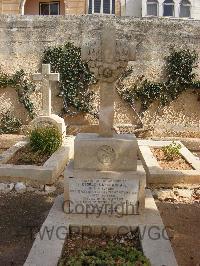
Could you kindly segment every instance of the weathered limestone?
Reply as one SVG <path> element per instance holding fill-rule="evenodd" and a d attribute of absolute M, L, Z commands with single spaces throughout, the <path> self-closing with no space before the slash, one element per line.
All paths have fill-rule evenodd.
<path fill-rule="evenodd" d="M 89 41 L 85 38 L 83 42 L 81 53 L 82 59 L 88 62 L 91 70 L 95 73 L 95 77 L 100 81 L 100 111 L 99 116 L 100 132 L 100 136 L 107 137 L 111 137 L 113 134 L 114 106 L 114 93 L 115 83 L 127 66 L 129 61 L 134 61 L 136 57 L 136 43 L 129 42 L 126 40 L 116 40 L 116 31 L 114 27 L 110 24 L 104 23 L 100 40 L 98 39 L 93 39 Z"/>
<path fill-rule="evenodd" d="M 125 134 L 117 135 L 113 135 L 113 137 L 102 137 L 97 134 L 91 133 L 86 134 L 82 133 L 77 135 L 75 139 L 74 146 L 74 169 L 88 169 L 100 171 L 100 170 L 115 171 L 136 171 L 137 167 L 137 156 L 138 146 L 136 138 L 134 135 Z"/>
<path fill-rule="evenodd" d="M 42 73 L 35 73 L 33 76 L 33 80 L 36 81 L 42 81 L 42 87 L 43 85 L 42 94 L 43 94 L 42 99 L 42 115 L 34 119 L 31 123 L 32 126 L 39 126 L 47 124 L 47 125 L 50 124 L 56 126 L 59 130 L 63 137 L 64 138 L 66 134 L 66 128 L 65 124 L 64 119 L 58 116 L 59 115 L 52 114 L 51 109 L 51 83 L 53 82 L 57 82 L 61 79 L 59 73 L 51 73 L 51 69 L 50 64 L 42 64 Z"/>
<path fill-rule="evenodd" d="M 150 148 L 161 147 L 168 145 L 172 143 L 172 141 L 152 141 L 144 140 L 146 141 L 141 140 L 139 143 L 139 155 L 142 161 L 146 171 L 147 175 L 147 184 L 156 184 L 161 185 L 161 184 L 170 186 L 185 184 L 200 184 L 200 161 L 180 142 L 175 142 L 181 144 L 182 148 L 181 148 L 180 152 L 187 162 L 190 163 L 193 168 L 192 170 L 173 170 L 169 169 L 169 170 L 162 169 L 153 154 Z"/>
<path fill-rule="evenodd" d="M 99 36 L 102 23 L 105 22 L 116 25 L 117 39 L 125 39 L 131 44 L 134 40 L 138 40 L 137 51 L 137 61 L 129 64 L 133 67 L 133 73 L 130 78 L 130 82 L 135 83 L 135 78 L 142 75 L 151 80 L 159 81 L 163 74 L 162 69 L 165 62 L 164 58 L 170 54 L 169 48 L 174 45 L 178 49 L 182 47 L 183 43 L 191 50 L 195 49 L 200 56 L 199 44 L 200 40 L 198 33 L 200 25 L 200 21 L 189 20 L 159 19 L 154 19 L 148 18 L 142 19 L 126 17 L 121 18 L 113 16 L 67 16 L 1 16 L 0 51 L 0 59 L 3 72 L 10 74 L 15 73 L 16 69 L 22 69 L 27 73 L 33 73 L 33 69 L 38 69 L 38 64 L 41 60 L 44 49 L 51 46 L 60 45 L 67 39 L 74 43 L 76 46 L 80 46 L 82 32 L 89 39 L 89 35 L 92 37 Z M 169 135 L 183 136 L 200 137 L 199 123 L 200 119 L 200 105 L 198 99 L 198 94 L 194 94 L 192 90 L 187 90 L 168 106 L 162 109 L 157 115 L 158 119 L 155 118 L 156 103 L 146 111 L 143 120 L 144 128 L 154 126 L 154 135 L 159 136 L 165 136 Z M 0 89 L 0 112 L 7 110 L 16 110 L 15 117 L 22 119 L 24 125 L 27 121 L 28 115 L 22 104 L 18 103 L 18 98 L 14 89 Z M 134 122 L 136 118 L 133 109 L 116 94 L 115 115 L 115 126 L 120 125 L 122 130 L 126 130 L 126 123 L 131 125 L 128 129 L 134 129 Z M 63 103 L 52 93 L 54 108 L 59 113 L 63 107 Z M 32 93 L 31 99 L 35 106 L 39 106 L 41 100 L 36 93 Z M 91 120 L 87 120 L 90 125 L 81 127 L 82 132 L 91 132 L 87 129 L 91 124 Z M 200 68 L 196 69 L 198 76 L 200 73 Z M 80 125 L 77 125 L 76 130 L 80 130 Z M 86 119 L 82 119 L 82 125 Z M 98 129 L 95 129 L 95 133 L 98 133 Z"/>
<path fill-rule="evenodd" d="M 72 161 L 68 166 L 65 172 L 65 179 L 64 183 L 65 191 L 64 195 L 66 204 L 65 209 L 66 212 L 73 213 L 80 211 L 79 213 L 97 213 L 101 209 L 102 213 L 108 214 L 121 213 L 125 215 L 141 213 L 144 209 L 145 199 L 146 175 L 142 165 L 138 163 L 138 171 L 106 171 L 86 170 L 84 169 L 75 171 L 74 166 Z"/>
<path fill-rule="evenodd" d="M 99 119 L 100 129 L 99 134 L 78 134 L 75 140 L 74 149 L 75 147 L 74 164 L 68 166 L 65 172 L 65 199 L 74 201 L 74 204 L 92 205 L 95 201 L 98 209 L 104 205 L 112 205 L 112 208 L 116 209 L 113 205 L 119 205 L 127 202 L 131 204 L 133 208 L 126 213 L 129 214 L 136 214 L 144 208 L 144 187 L 146 186 L 141 184 L 145 178 L 144 170 L 141 177 L 137 168 L 137 152 L 138 148 L 135 136 L 127 135 L 113 135 L 114 105 L 114 90 L 115 82 L 124 69 L 127 65 L 129 60 L 135 59 L 135 49 L 126 42 L 116 40 L 115 28 L 105 23 L 100 39 L 84 40 L 82 47 L 82 59 L 87 60 L 89 65 L 96 75 L 100 82 L 100 93 L 101 99 Z M 90 212 L 95 212 L 93 206 Z M 77 198 L 80 193 L 80 199 Z M 71 211 L 70 205 L 68 210 Z M 138 196 L 143 194 L 143 197 Z"/>
<path fill-rule="evenodd" d="M 101 106 L 99 116 L 99 123 L 100 135 L 106 137 L 113 136 L 113 132 L 114 112 L 114 86 L 115 85 L 103 82 L 101 83 L 100 96 Z"/>
<path fill-rule="evenodd" d="M 51 82 L 59 81 L 60 80 L 60 76 L 59 73 L 51 73 L 51 69 L 50 64 L 42 64 L 42 73 L 35 73 L 33 76 L 33 80 L 36 81 L 42 81 L 43 91 L 42 90 L 43 95 L 42 100 L 42 107 L 43 111 L 42 111 L 44 116 L 50 116 L 51 114 Z"/>
<path fill-rule="evenodd" d="M 64 173 L 65 179 L 65 183 L 64 187 L 65 191 L 65 200 L 68 204 L 65 209 L 71 212 L 78 213 L 77 206 L 80 206 L 82 213 L 88 212 L 93 213 L 97 212 L 99 208 L 104 209 L 103 212 L 112 214 L 118 212 L 120 208 L 128 214 L 140 214 L 144 208 L 145 173 L 141 165 L 138 165 L 137 160 L 138 143 L 134 135 L 119 135 L 113 134 L 114 104 L 114 89 L 116 81 L 127 65 L 129 60 L 135 60 L 135 49 L 136 45 L 125 41 L 116 39 L 115 28 L 105 23 L 100 38 L 90 40 L 84 39 L 82 47 L 82 59 L 86 60 L 100 83 L 100 94 L 101 98 L 99 119 L 100 129 L 99 134 L 78 134 L 75 140 L 74 147 L 75 151 L 73 164 L 68 165 Z"/>

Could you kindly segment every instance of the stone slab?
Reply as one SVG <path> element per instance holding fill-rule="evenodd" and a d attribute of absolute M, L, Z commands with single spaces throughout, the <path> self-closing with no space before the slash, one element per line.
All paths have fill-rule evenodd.
<path fill-rule="evenodd" d="M 142 249 L 144 253 L 144 255 L 148 258 L 150 258 L 151 266 L 178 266 L 175 256 L 174 256 L 172 247 L 167 235 L 166 229 L 165 229 L 164 225 L 140 225 L 139 227 L 141 243 Z"/>
<path fill-rule="evenodd" d="M 66 127 L 64 119 L 59 116 L 55 114 L 52 114 L 48 116 L 39 116 L 32 120 L 30 124 L 31 127 L 35 127 L 44 125 L 48 124 L 53 125 L 58 128 L 64 139 L 66 135 Z"/>
<path fill-rule="evenodd" d="M 37 181 L 38 183 L 45 184 L 52 184 L 55 180 L 63 171 L 67 163 L 73 156 L 73 138 L 67 138 L 63 143 L 61 147 L 47 160 L 43 166 L 27 165 L 19 165 L 7 164 L 6 162 L 13 156 L 15 152 L 28 143 L 27 141 L 20 142 L 16 144 L 8 150 L 1 154 L 0 159 L 0 182 L 24 181 L 30 183 Z"/>
<path fill-rule="evenodd" d="M 91 229 L 94 234 L 106 229 L 108 233 L 127 233 L 139 227 L 141 238 L 141 243 L 144 254 L 149 258 L 152 266 L 159 266 L 164 265 L 177 266 L 176 260 L 166 233 L 164 238 L 163 235 L 164 226 L 158 210 L 150 190 L 146 190 L 145 205 L 145 211 L 140 215 L 134 216 L 112 217 L 105 215 L 98 216 L 94 214 L 88 216 L 79 214 L 65 214 L 63 211 L 64 200 L 63 196 L 58 196 L 55 200 L 54 204 L 51 209 L 48 216 L 40 229 L 40 234 L 38 234 L 29 254 L 24 266 L 56 266 L 61 255 L 65 239 L 70 228 L 71 231 L 79 231 L 80 233 L 84 233 Z M 47 233 L 43 233 L 49 231 L 52 238 L 49 238 Z M 159 239 L 153 240 L 154 236 L 158 237 L 159 234 Z M 39 235 L 44 235 L 43 239 Z"/>
<path fill-rule="evenodd" d="M 137 158 L 138 146 L 136 136 L 128 134 L 115 135 L 112 137 L 102 137 L 97 134 L 93 133 L 79 133 L 75 139 L 74 146 L 74 169 L 84 169 L 101 171 L 105 170 L 108 171 L 135 171 L 137 168 Z"/>
<path fill-rule="evenodd" d="M 153 154 L 150 148 L 157 147 L 162 147 L 168 145 L 172 143 L 172 141 L 163 141 L 143 140 L 139 142 L 139 156 L 143 163 L 147 176 L 147 184 L 171 185 L 192 184 L 200 184 L 200 162 L 181 142 L 177 141 L 175 143 L 181 144 L 181 148 L 180 153 L 185 159 L 193 168 L 193 170 L 165 170 L 161 168 L 157 160 Z"/>
<path fill-rule="evenodd" d="M 138 199 L 139 189 L 139 180 L 128 180 L 124 177 L 115 180 L 110 178 L 87 179 L 75 178 L 69 178 L 69 190 L 70 204 L 72 201 L 72 211 L 74 211 L 74 206 L 79 206 L 78 211 L 90 213 L 97 213 L 99 209 L 103 209 L 103 213 L 121 212 L 124 210 L 128 214 L 137 214 Z"/>
<path fill-rule="evenodd" d="M 100 208 L 103 213 L 116 213 L 137 214 L 141 212 L 144 208 L 144 200 L 145 196 L 144 194 L 146 183 L 146 175 L 142 165 L 138 162 L 138 171 L 123 171 L 119 172 L 109 171 L 80 170 L 74 169 L 73 161 L 71 161 L 64 172 L 64 184 L 66 208 L 67 212 L 82 213 L 95 213 L 99 211 Z"/>

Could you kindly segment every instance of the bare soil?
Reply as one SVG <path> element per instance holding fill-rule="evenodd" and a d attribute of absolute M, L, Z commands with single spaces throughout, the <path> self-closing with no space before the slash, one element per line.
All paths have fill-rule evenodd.
<path fill-rule="evenodd" d="M 190 170 L 194 169 L 192 167 L 183 157 L 179 156 L 173 160 L 171 161 L 165 159 L 165 156 L 163 151 L 161 150 L 163 149 L 156 148 L 155 149 L 151 149 L 159 164 L 163 169 L 181 170 Z"/>
<path fill-rule="evenodd" d="M 34 165 L 41 166 L 48 160 L 50 156 L 45 154 L 42 154 L 38 152 L 34 152 L 30 146 L 31 145 L 26 145 L 17 151 L 13 156 L 7 163 L 9 164 L 20 165 Z"/>
<path fill-rule="evenodd" d="M 199 228 L 200 222 L 200 204 L 198 203 L 187 204 L 179 203 L 175 204 L 167 202 L 163 202 L 157 201 L 156 203 L 157 205 L 164 223 L 167 229 L 167 232 L 171 242 L 177 261 L 179 266 L 200 266 L 200 226 Z"/>
<path fill-rule="evenodd" d="M 13 145 L 17 143 L 18 141 L 22 141 L 26 139 L 26 136 L 22 135 L 10 134 L 3 134 L 1 135 L 0 136 L 0 149 L 7 149 L 9 148 Z"/>
<path fill-rule="evenodd" d="M 33 193 L 28 193 L 20 194 L 16 193 L 2 194 L 0 196 L 0 265 L 3 266 L 19 266 L 23 265 L 26 259 L 34 241 L 36 233 L 38 232 L 42 224 L 47 216 L 50 209 L 57 194 L 60 194 L 60 191 L 56 191 L 54 194 L 48 195 L 40 195 Z"/>

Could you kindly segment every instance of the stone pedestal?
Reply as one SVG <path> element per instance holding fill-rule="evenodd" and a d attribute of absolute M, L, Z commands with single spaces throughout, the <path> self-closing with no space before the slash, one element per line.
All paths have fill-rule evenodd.
<path fill-rule="evenodd" d="M 90 134 L 78 134 L 74 143 L 74 159 L 67 167 L 64 173 L 64 186 L 65 212 L 77 214 L 106 214 L 110 215 L 114 214 L 121 215 L 131 215 L 140 214 L 144 208 L 145 197 L 146 175 L 142 165 L 137 159 L 138 144 L 135 136 L 130 134 L 114 135 L 111 137 L 103 137 L 96 134 L 88 133 Z"/>
<path fill-rule="evenodd" d="M 135 136 L 128 134 L 114 135 L 111 137 L 102 137 L 97 134 L 91 133 L 86 134 L 82 133 L 77 135 L 75 139 L 74 148 L 74 169 L 84 169 L 100 171 L 136 171 L 137 167 L 137 158 L 138 144 Z"/>
<path fill-rule="evenodd" d="M 77 214 L 99 214 L 97 215 L 105 214 L 112 215 L 110 214 L 125 215 L 132 215 L 141 213 L 144 208 L 145 197 L 146 175 L 142 165 L 138 162 L 138 171 L 119 171 L 121 172 L 110 171 L 80 170 L 74 169 L 74 162 L 72 161 L 67 167 L 64 173 L 64 190 L 65 208 L 65 212 Z"/>

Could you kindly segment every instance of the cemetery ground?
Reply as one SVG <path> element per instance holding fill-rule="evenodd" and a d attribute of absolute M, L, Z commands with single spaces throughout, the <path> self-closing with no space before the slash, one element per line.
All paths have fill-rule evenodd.
<path fill-rule="evenodd" d="M 88 241 L 79 237 L 86 226 L 94 230 L 91 237 L 95 238 L 94 233 L 105 234 L 110 233 L 116 235 L 122 233 L 119 229 L 123 226 L 131 235 L 137 228 L 141 239 L 136 238 L 142 249 L 143 256 L 136 251 L 128 252 L 134 247 L 123 249 L 123 255 L 119 255 L 120 248 L 112 246 L 114 249 L 102 250 L 106 257 L 95 254 L 93 249 L 87 250 L 87 263 L 77 263 L 84 262 L 83 253 L 77 252 L 77 257 L 70 253 L 66 255 L 67 265 L 129 265 L 158 266 L 164 265 L 171 266 L 199 266 L 199 258 L 200 178 L 200 159 L 194 155 L 179 141 L 158 141 L 139 139 L 133 134 L 114 133 L 115 111 L 115 91 L 116 83 L 122 76 L 130 61 L 138 61 L 136 54 L 141 41 L 136 38 L 130 41 L 126 34 L 118 39 L 116 26 L 111 23 L 103 22 L 98 35 L 84 34 L 77 60 L 88 63 L 82 67 L 79 77 L 76 71 L 70 75 L 62 69 L 50 65 L 51 60 L 43 58 L 42 71 L 32 75 L 32 81 L 38 81 L 42 89 L 42 107 L 40 115 L 32 120 L 26 141 L 19 142 L 0 155 L 0 166 L 1 216 L 0 227 L 2 238 L 0 253 L 4 265 L 20 265 L 55 266 L 62 257 L 62 253 L 75 226 L 78 231 L 78 244 L 87 246 Z M 95 133 L 85 131 L 74 138 L 66 135 L 67 124 L 63 118 L 59 117 L 53 107 L 51 92 L 54 86 L 60 89 L 63 99 L 64 111 L 74 113 L 71 109 L 92 114 L 97 116 L 97 112 L 90 108 L 90 104 L 76 92 L 80 88 L 80 95 L 84 95 L 89 99 L 89 87 L 93 72 L 99 85 L 99 130 Z M 165 82 L 157 84 L 147 83 L 149 87 L 146 94 L 146 82 L 142 85 L 141 112 L 155 99 L 167 100 L 165 94 L 169 90 L 169 100 L 175 99 L 180 88 L 192 85 L 199 87 L 199 81 L 195 80 L 192 72 L 197 56 L 184 49 L 183 54 L 190 59 L 183 74 L 171 69 L 183 69 L 176 64 L 168 64 L 168 77 Z M 38 167 L 34 161 L 26 165 L 21 148 L 30 145 L 31 152 L 49 155 Z M 76 82 L 76 87 L 67 79 L 71 75 Z M 131 94 L 131 108 L 135 99 L 135 95 Z M 7 77 L 3 86 L 12 83 Z M 155 91 L 149 100 L 149 89 Z M 67 67 L 63 60 L 58 60 L 59 64 Z M 177 159 L 175 165 L 165 163 Z M 28 100 L 27 110 L 31 111 L 31 104 Z M 70 56 L 66 56 L 70 59 L 70 68 L 74 68 Z M 81 85 L 79 80 L 86 80 L 86 84 Z M 173 63 L 177 56 L 171 53 Z M 57 235 L 62 227 L 62 236 Z M 83 70 L 89 68 L 90 75 Z M 94 245 L 98 250 L 98 240 Z M 105 239 L 100 235 L 100 242 Z M 183 66 L 186 61 L 180 60 Z M 87 92 L 81 89 L 88 87 Z M 148 104 L 144 98 L 148 97 Z M 17 163 L 23 159 L 22 164 Z M 166 229 L 170 239 L 167 238 Z"/>
<path fill-rule="evenodd" d="M 35 236 L 38 232 L 48 213 L 51 207 L 56 196 L 62 192 L 58 187 L 56 191 L 48 195 L 41 194 L 33 192 L 27 192 L 23 193 L 11 192 L 7 194 L 0 194 L 0 234 L 1 238 L 0 243 L 0 265 L 4 266 L 11 265 L 23 265 L 32 246 Z"/>
<path fill-rule="evenodd" d="M 56 196 L 63 193 L 63 189 L 57 183 L 57 189 L 52 193 L 48 194 L 35 192 L 36 191 L 22 193 L 12 192 L 0 195 L 0 234 L 1 238 L 0 245 L 0 261 L 2 266 L 13 265 L 23 265 L 34 241 L 36 236 L 50 209 Z M 180 189 L 163 189 L 156 193 L 153 189 L 157 205 L 164 223 L 174 251 L 179 266 L 198 266 L 200 261 L 200 255 L 199 250 L 200 242 L 199 219 L 200 221 L 200 191 L 192 189 L 178 190 Z M 176 196 L 179 190 L 181 196 Z"/>
<path fill-rule="evenodd" d="M 55 188 L 55 192 L 49 187 L 50 193 L 41 191 L 41 189 L 35 188 L 29 192 L 18 193 L 13 190 L 8 193 L 1 193 L 0 198 L 0 234 L 1 238 L 0 245 L 0 261 L 2 266 L 13 265 L 23 265 L 26 259 L 37 234 L 49 211 L 52 206 L 56 196 L 63 193 L 62 181 L 57 183 L 51 188 Z M 200 189 L 191 187 L 186 189 L 180 189 L 176 188 L 172 189 L 156 189 L 152 188 L 152 191 L 162 218 L 167 230 L 177 261 L 179 266 L 195 266 L 199 265 L 200 259 L 199 247 L 200 245 L 200 233 L 199 229 L 200 211 Z M 18 141 L 22 137 L 16 137 L 17 140 L 12 136 L 6 136 L 8 144 L 13 145 L 13 141 Z M 62 180 L 63 176 L 58 180 Z"/>

